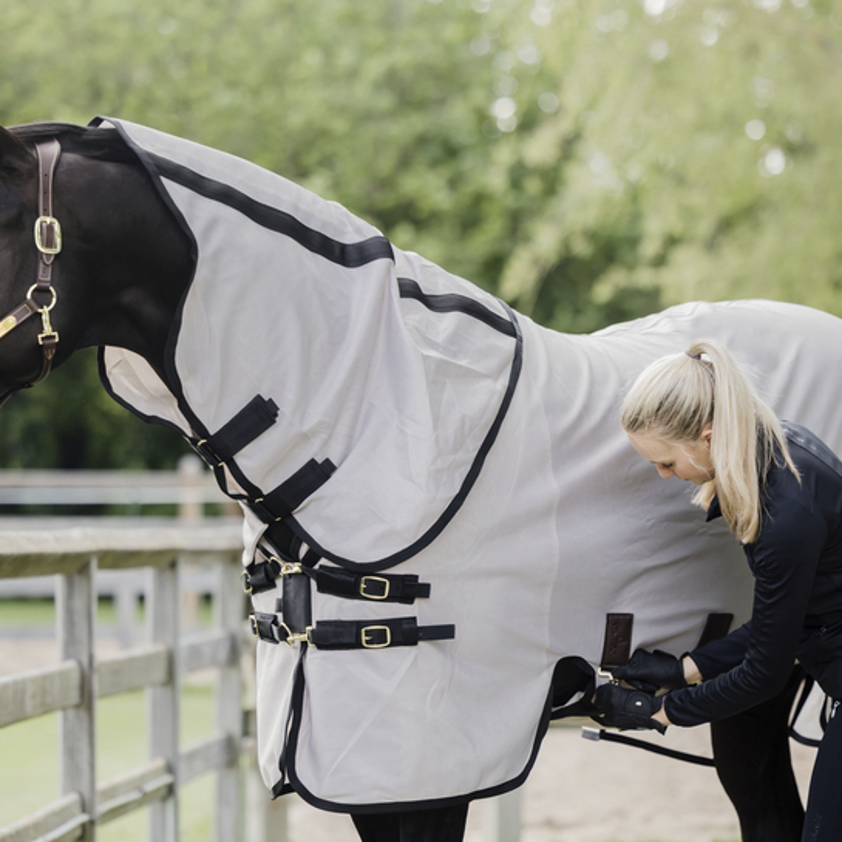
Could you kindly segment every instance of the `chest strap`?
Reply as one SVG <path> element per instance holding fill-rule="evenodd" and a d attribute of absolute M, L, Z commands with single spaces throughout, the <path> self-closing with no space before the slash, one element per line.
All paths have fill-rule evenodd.
<path fill-rule="evenodd" d="M 244 591 L 248 594 L 261 593 L 276 587 L 276 578 L 304 573 L 314 582 L 319 593 L 350 599 L 413 604 L 416 599 L 429 598 L 431 590 L 430 583 L 419 582 L 419 576 L 414 574 L 389 574 L 367 575 L 352 572 L 341 568 L 309 567 L 305 564 L 286 562 L 273 556 L 262 562 L 253 562 L 244 569 L 242 575 Z"/>
<path fill-rule="evenodd" d="M 336 620 L 320 621 L 295 635 L 275 613 L 253 612 L 249 617 L 252 633 L 260 639 L 273 644 L 284 642 L 291 646 L 299 642 L 308 644 L 322 650 L 380 649 L 401 646 L 414 646 L 423 641 L 447 640 L 455 638 L 455 625 L 451 624 L 419 626 L 415 617 L 382 619 L 375 622 L 368 620 Z"/>
<path fill-rule="evenodd" d="M 220 467 L 230 460 L 241 450 L 269 429 L 276 421 L 279 410 L 275 402 L 256 394 L 243 408 L 215 433 L 203 439 L 187 439 L 212 468 Z"/>

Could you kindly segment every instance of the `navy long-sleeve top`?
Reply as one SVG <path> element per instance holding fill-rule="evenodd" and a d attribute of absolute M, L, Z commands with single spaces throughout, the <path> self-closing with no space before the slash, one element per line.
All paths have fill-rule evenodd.
<path fill-rule="evenodd" d="M 787 467 L 773 463 L 764 481 L 761 536 L 743 547 L 756 582 L 751 620 L 725 637 L 690 653 L 704 679 L 700 685 L 670 692 L 665 698 L 665 713 L 674 724 L 688 726 L 728 717 L 770 698 L 782 690 L 797 659 L 831 697 L 842 700 L 842 462 L 811 432 L 795 424 L 784 424 L 791 456 L 800 474 L 800 482 Z M 715 499 L 708 512 L 708 521 L 722 514 Z"/>

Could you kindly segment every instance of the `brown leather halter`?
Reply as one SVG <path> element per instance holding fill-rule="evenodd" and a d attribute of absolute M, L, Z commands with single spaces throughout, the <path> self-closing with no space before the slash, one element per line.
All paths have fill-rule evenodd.
<path fill-rule="evenodd" d="M 42 350 L 42 366 L 39 374 L 32 382 L 14 388 L 0 397 L 0 405 L 18 391 L 42 380 L 49 374 L 59 339 L 58 333 L 52 329 L 50 313 L 57 301 L 57 294 L 52 284 L 52 269 L 55 257 L 62 249 L 61 226 L 53 214 L 53 176 L 61 155 L 61 146 L 55 138 L 35 145 L 38 162 L 38 193 L 39 215 L 34 226 L 34 240 L 40 256 L 36 281 L 29 289 L 25 301 L 0 320 L 0 339 L 37 312 L 42 318 L 42 331 L 37 338 Z M 46 304 L 40 307 L 34 296 L 41 294 L 49 297 Z"/>

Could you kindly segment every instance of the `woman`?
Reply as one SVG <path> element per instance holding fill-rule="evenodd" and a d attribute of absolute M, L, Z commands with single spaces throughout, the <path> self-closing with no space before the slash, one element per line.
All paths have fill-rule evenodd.
<path fill-rule="evenodd" d="M 778 695 L 790 677 L 796 658 L 834 701 L 834 714 L 842 697 L 842 462 L 808 430 L 793 424 L 782 424 L 756 394 L 734 358 L 716 342 L 698 341 L 685 352 L 656 361 L 640 375 L 622 404 L 621 422 L 633 447 L 665 478 L 674 476 L 699 486 L 692 501 L 707 510 L 707 519 L 723 518 L 742 545 L 756 583 L 751 621 L 727 636 L 676 659 L 667 653 L 638 650 L 626 667 L 614 670 L 614 677 L 651 691 L 660 687 L 671 691 L 657 696 L 611 684 L 600 687 L 595 700 L 603 725 L 663 730 L 669 725 L 690 726 L 726 718 Z M 839 842 L 842 838 L 842 718 L 840 714 L 829 721 L 814 767 L 802 837 L 802 842 Z"/>

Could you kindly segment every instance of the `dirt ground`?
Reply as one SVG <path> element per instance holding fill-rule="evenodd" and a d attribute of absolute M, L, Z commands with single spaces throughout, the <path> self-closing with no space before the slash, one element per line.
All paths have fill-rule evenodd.
<path fill-rule="evenodd" d="M 736 816 L 712 769 L 683 763 L 629 747 L 583 739 L 579 727 L 551 727 L 527 783 L 500 808 L 495 801 L 475 802 L 470 813 L 466 842 L 488 842 L 499 815 L 520 811 L 522 842 L 733 842 L 740 838 Z M 359 842 L 347 817 L 317 811 L 297 799 L 288 805 L 289 842 Z M 56 661 L 55 645 L 49 640 L 0 639 L 0 675 L 23 671 Z M 653 734 L 650 738 L 670 747 L 710 756 L 707 727 L 688 729 L 671 728 L 663 738 Z M 804 796 L 816 750 L 792 743 L 794 766 Z"/>

